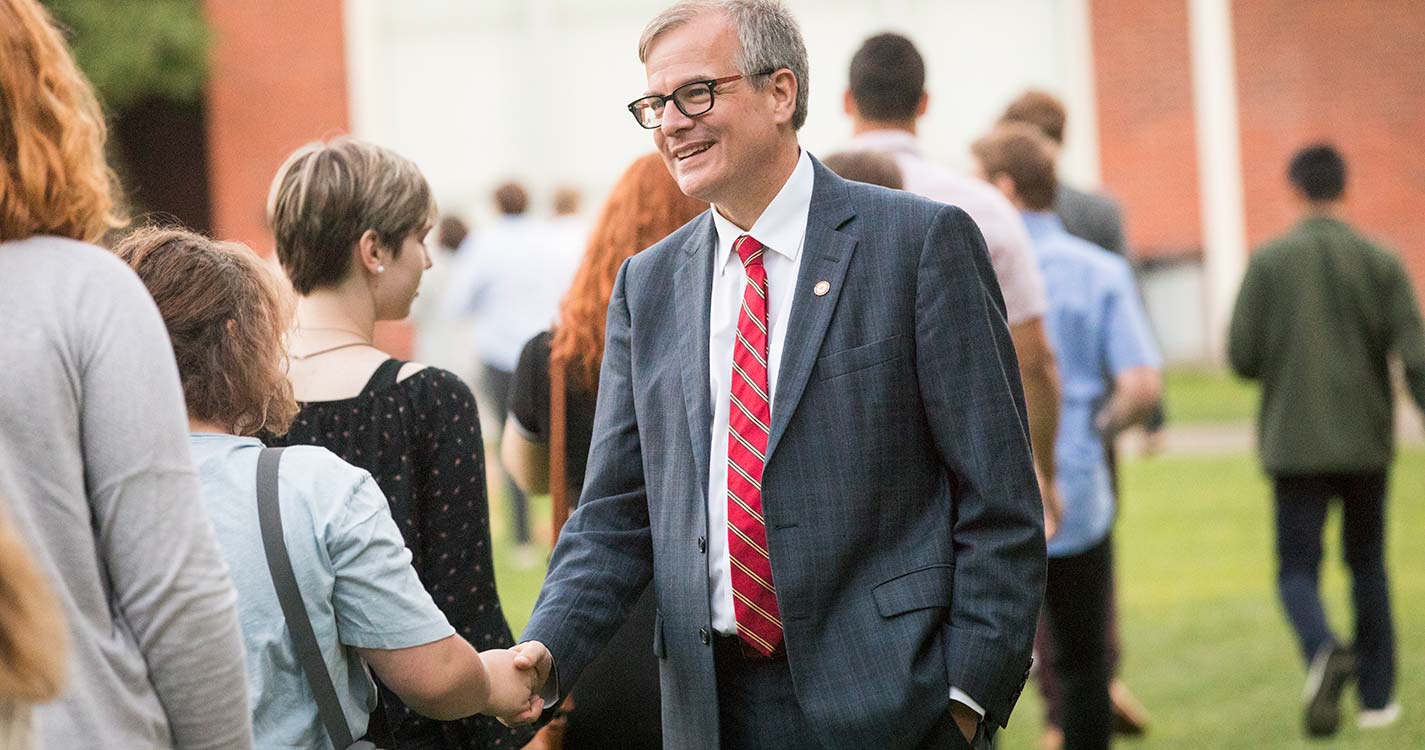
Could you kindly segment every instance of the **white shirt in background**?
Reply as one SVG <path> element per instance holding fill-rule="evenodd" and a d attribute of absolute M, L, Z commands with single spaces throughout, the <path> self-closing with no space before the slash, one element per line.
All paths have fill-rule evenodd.
<path fill-rule="evenodd" d="M 443 303 L 447 317 L 474 317 L 471 334 L 481 362 L 503 372 L 513 372 L 524 344 L 534 335 L 550 327 L 583 253 L 582 241 L 570 241 L 571 233 L 560 223 L 523 216 L 505 216 L 484 229 L 473 230 L 458 251 Z"/>

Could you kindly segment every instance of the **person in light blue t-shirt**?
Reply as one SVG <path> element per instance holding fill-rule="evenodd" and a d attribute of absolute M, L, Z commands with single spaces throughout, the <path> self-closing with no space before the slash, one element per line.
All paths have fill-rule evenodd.
<path fill-rule="evenodd" d="M 286 378 L 282 335 L 288 321 L 275 278 L 249 249 L 173 229 L 146 229 L 128 237 L 114 251 L 137 272 L 157 304 L 174 346 L 189 416 L 192 454 L 199 476 L 203 503 L 237 590 L 256 747 L 330 748 L 333 744 L 319 718 L 313 692 L 303 672 L 267 566 L 257 512 L 256 465 L 264 445 L 253 435 L 263 431 L 282 432 L 298 410 Z M 511 650 L 478 652 L 457 634 L 421 584 L 386 499 L 371 476 L 320 447 L 292 447 L 283 455 L 278 480 L 284 539 L 312 627 L 353 738 L 365 735 L 377 695 L 368 667 L 411 708 L 433 718 L 450 720 L 478 713 L 513 714 L 539 703 L 530 693 L 531 673 L 516 670 Z"/>
<path fill-rule="evenodd" d="M 1111 528 L 1114 512 L 1114 493 L 1104 450 L 1105 441 L 1151 416 L 1161 394 L 1160 359 L 1126 261 L 1106 250 L 1069 234 L 1052 210 L 1056 185 L 1052 150 L 1039 131 L 1028 125 L 1008 122 L 974 144 L 973 150 L 983 177 L 995 185 L 1021 210 L 1045 282 L 1049 305 L 1046 322 L 1062 378 L 1061 412 L 1055 447 L 1057 475 L 1061 490 L 1062 516 L 1057 534 L 1049 540 L 1044 620 L 1056 646 L 1055 667 L 1062 694 L 1062 729 L 1065 748 L 1108 748 L 1112 724 L 1107 651 L 1108 608 L 1112 577 Z"/>

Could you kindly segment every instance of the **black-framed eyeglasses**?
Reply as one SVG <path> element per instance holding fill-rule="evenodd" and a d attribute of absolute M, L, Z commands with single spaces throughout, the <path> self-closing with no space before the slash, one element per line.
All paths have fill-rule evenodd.
<path fill-rule="evenodd" d="M 672 101 L 681 113 L 687 117 L 696 117 L 705 114 L 712 109 L 715 99 L 715 90 L 718 86 L 744 78 L 743 74 L 719 78 L 689 82 L 680 86 L 667 95 L 651 95 L 639 98 L 626 106 L 643 129 L 655 129 L 660 127 L 667 102 Z M 752 75 L 756 76 L 766 76 L 777 72 L 769 69 Z"/>

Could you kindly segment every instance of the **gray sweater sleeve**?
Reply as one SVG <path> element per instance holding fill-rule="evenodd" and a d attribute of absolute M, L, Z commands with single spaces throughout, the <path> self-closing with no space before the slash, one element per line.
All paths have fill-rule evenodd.
<path fill-rule="evenodd" d="M 188 445 L 184 401 L 173 354 L 162 320 L 142 284 L 126 269 L 114 267 L 112 273 L 93 274 L 73 313 L 78 324 L 72 357 L 79 382 L 82 450 L 99 554 L 105 565 L 118 615 L 134 635 L 170 725 L 175 748 L 251 748 L 252 734 L 236 595 L 199 498 L 199 488 Z"/>

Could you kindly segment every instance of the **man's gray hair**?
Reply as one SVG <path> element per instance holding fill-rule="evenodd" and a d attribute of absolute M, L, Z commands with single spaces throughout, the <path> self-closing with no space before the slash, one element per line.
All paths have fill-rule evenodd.
<path fill-rule="evenodd" d="M 809 85 L 808 56 L 798 24 L 789 11 L 778 0 L 683 0 L 663 11 L 647 24 L 639 41 L 639 60 L 646 63 L 650 47 L 660 35 L 684 25 L 706 12 L 719 12 L 731 19 L 736 27 L 740 48 L 734 63 L 740 73 L 749 79 L 756 88 L 764 88 L 768 81 L 755 75 L 763 71 L 789 69 L 797 80 L 797 91 L 792 123 L 794 129 L 800 129 L 806 120 Z"/>

